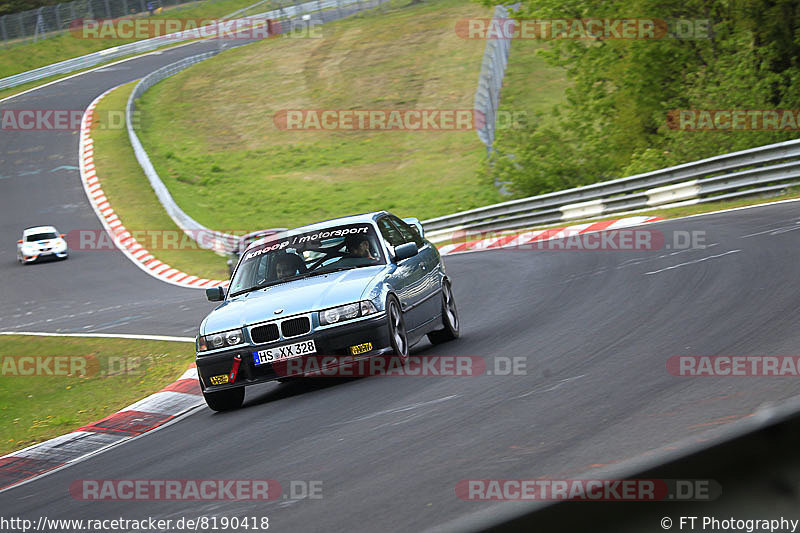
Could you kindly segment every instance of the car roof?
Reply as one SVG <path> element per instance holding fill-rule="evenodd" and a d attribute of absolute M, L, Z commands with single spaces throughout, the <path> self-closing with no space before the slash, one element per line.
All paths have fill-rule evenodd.
<path fill-rule="evenodd" d="M 51 232 L 58 233 L 55 227 L 51 226 L 38 226 L 36 227 L 31 227 L 23 230 L 23 236 L 27 236 L 32 234 L 41 233 Z"/>
<path fill-rule="evenodd" d="M 290 229 L 285 233 L 292 234 L 301 233 L 318 230 L 333 226 L 360 223 L 371 223 L 383 214 L 388 214 L 387 211 L 382 210 L 380 211 L 351 215 L 318 222 L 308 225 Z M 248 246 L 248 248 L 257 246 L 265 242 L 269 242 L 275 235 L 256 240 Z"/>

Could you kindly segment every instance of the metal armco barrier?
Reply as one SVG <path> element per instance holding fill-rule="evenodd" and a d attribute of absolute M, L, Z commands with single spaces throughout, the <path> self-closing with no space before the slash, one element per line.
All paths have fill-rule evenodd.
<path fill-rule="evenodd" d="M 183 59 L 154 71 L 139 82 L 131 93 L 126 106 L 126 118 L 128 135 L 136 157 L 164 209 L 178 226 L 199 244 L 200 248 L 209 249 L 222 253 L 233 251 L 238 248 L 238 237 L 206 228 L 183 211 L 176 203 L 165 185 L 155 170 L 133 127 L 133 114 L 135 110 L 135 100 L 139 97 L 154 84 L 187 68 L 192 65 L 210 58 L 216 55 L 219 51 L 214 51 Z"/>
<path fill-rule="evenodd" d="M 800 140 L 793 140 L 727 154 L 633 176 L 496 204 L 422 221 L 427 234 L 433 240 L 446 240 L 451 232 L 458 230 L 482 232 L 524 228 L 539 224 L 546 224 L 654 207 L 693 204 L 755 195 L 775 193 L 800 184 L 789 180 L 800 178 Z"/>

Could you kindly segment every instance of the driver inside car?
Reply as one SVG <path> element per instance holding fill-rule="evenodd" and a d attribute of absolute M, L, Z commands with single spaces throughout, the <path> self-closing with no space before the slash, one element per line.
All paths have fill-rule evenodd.
<path fill-rule="evenodd" d="M 276 260 L 276 275 L 277 279 L 282 279 L 306 272 L 306 266 L 304 262 L 300 257 L 293 253 L 287 253 L 280 256 Z"/>
<path fill-rule="evenodd" d="M 372 263 L 379 260 L 373 255 L 372 243 L 367 235 L 359 234 L 354 235 L 348 235 L 345 239 L 345 245 L 348 253 L 338 260 L 334 266 L 359 266 Z"/>

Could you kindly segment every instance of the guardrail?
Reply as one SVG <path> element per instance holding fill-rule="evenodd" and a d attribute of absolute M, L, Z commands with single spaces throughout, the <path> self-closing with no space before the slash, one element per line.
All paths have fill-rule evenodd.
<path fill-rule="evenodd" d="M 147 75 L 139 81 L 130 95 L 126 107 L 126 119 L 129 138 L 137 159 L 162 205 L 176 224 L 203 248 L 223 253 L 237 251 L 239 237 L 207 228 L 192 218 L 181 209 L 174 200 L 152 164 L 150 159 L 135 131 L 133 116 L 135 109 L 135 100 L 140 97 L 152 86 L 162 80 L 180 72 L 192 65 L 210 58 L 219 53 L 219 50 L 189 57 L 161 68 Z M 310 12 L 337 9 L 329 12 L 320 19 L 324 22 L 346 17 L 353 13 L 379 6 L 387 0 L 317 0 L 294 6 L 292 10 L 283 9 L 254 16 L 248 18 L 278 18 L 291 21 L 290 16 L 301 17 Z"/>
<path fill-rule="evenodd" d="M 0 89 L 6 89 L 30 82 L 61 74 L 65 74 L 88 68 L 107 61 L 130 55 L 151 51 L 164 45 L 208 37 L 208 33 L 216 25 L 210 25 L 202 28 L 186 30 L 122 45 L 53 64 L 15 75 L 0 79 Z M 314 0 L 308 2 L 283 7 L 247 17 L 243 20 L 252 21 L 267 19 L 285 19 L 293 17 L 297 17 L 317 11 L 342 7 L 357 3 L 359 7 L 366 2 L 358 0 Z"/>
<path fill-rule="evenodd" d="M 793 140 L 713 157 L 668 168 L 609 181 L 496 204 L 423 221 L 426 235 L 434 241 L 447 240 L 453 231 L 484 232 L 517 229 L 538 225 L 657 207 L 668 207 L 780 192 L 788 187 L 800 185 L 789 180 L 800 177 L 800 140 Z"/>
<path fill-rule="evenodd" d="M 128 135 L 136 157 L 160 202 L 169 215 L 178 226 L 198 243 L 201 248 L 210 249 L 222 253 L 233 251 L 238 247 L 238 237 L 206 228 L 183 211 L 174 200 L 153 166 L 136 133 L 133 126 L 133 114 L 135 110 L 135 100 L 153 85 L 166 78 L 180 72 L 188 67 L 217 55 L 219 51 L 212 51 L 187 58 L 158 69 L 139 81 L 130 95 L 126 107 L 126 119 Z"/>

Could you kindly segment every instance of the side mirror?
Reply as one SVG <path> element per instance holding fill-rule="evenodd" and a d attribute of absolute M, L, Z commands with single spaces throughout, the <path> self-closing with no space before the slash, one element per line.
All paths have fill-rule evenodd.
<path fill-rule="evenodd" d="M 418 248 L 416 242 L 408 242 L 410 243 L 405 243 L 395 248 L 395 260 L 399 262 L 403 260 L 414 256 L 418 254 Z"/>
<path fill-rule="evenodd" d="M 215 287 L 213 288 L 207 288 L 206 293 L 207 299 L 212 302 L 223 301 L 225 296 L 224 288 L 220 287 Z"/>

